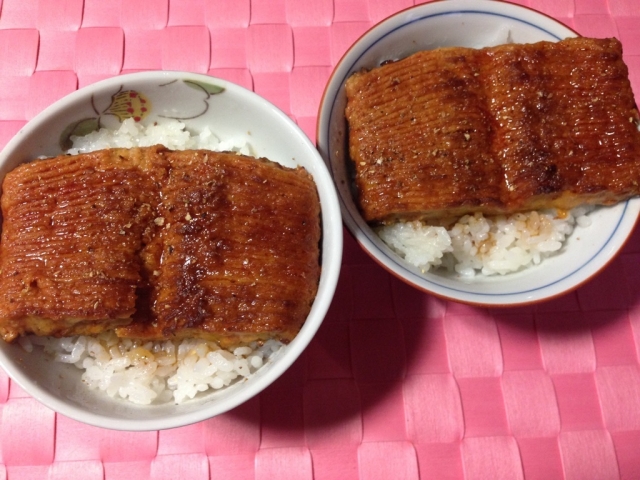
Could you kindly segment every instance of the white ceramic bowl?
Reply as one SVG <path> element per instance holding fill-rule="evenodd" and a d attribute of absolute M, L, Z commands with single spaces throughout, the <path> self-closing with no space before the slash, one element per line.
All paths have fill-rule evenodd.
<path fill-rule="evenodd" d="M 385 245 L 362 218 L 352 196 L 351 181 L 346 168 L 348 156 L 344 111 L 346 102 L 344 82 L 353 72 L 378 66 L 384 61 L 403 58 L 417 51 L 447 46 L 458 46 L 478 48 L 506 43 L 530 43 L 543 40 L 553 41 L 576 36 L 575 32 L 551 18 L 524 7 L 493 0 L 446 0 L 424 4 L 399 12 L 376 25 L 359 38 L 338 63 L 326 87 L 319 112 L 317 134 L 317 146 L 330 168 L 339 193 L 344 221 L 363 249 L 387 270 L 413 286 L 441 297 L 467 303 L 483 305 L 516 305 L 536 302 L 563 294 L 582 284 L 602 269 L 620 249 L 632 231 L 640 212 L 640 198 L 592 212 L 592 226 L 573 233 L 560 253 L 536 266 L 505 276 L 477 276 L 472 280 L 463 280 L 455 274 L 432 270 L 424 273 L 408 264 Z"/>
<path fill-rule="evenodd" d="M 223 80 L 202 75 L 180 72 L 145 72 L 115 77 L 80 89 L 52 105 L 32 120 L 11 140 L 0 154 L 0 178 L 17 165 L 41 155 L 53 156 L 61 153 L 61 146 L 70 131 L 85 131 L 95 128 L 97 118 L 104 125 L 116 127 L 120 120 L 128 116 L 143 116 L 142 123 L 149 123 L 167 117 L 183 119 L 189 129 L 198 131 L 207 125 L 222 140 L 233 137 L 247 140 L 257 155 L 266 157 L 288 166 L 302 165 L 311 173 L 317 185 L 322 211 L 322 270 L 318 293 L 306 322 L 296 338 L 271 361 L 246 380 L 220 391 L 204 394 L 180 405 L 136 406 L 127 401 L 113 400 L 102 393 L 89 391 L 80 380 L 81 372 L 75 366 L 51 362 L 41 351 L 26 353 L 19 345 L 0 342 L 0 366 L 26 391 L 47 406 L 64 415 L 92 425 L 121 430 L 157 430 L 189 424 L 223 413 L 257 394 L 275 380 L 295 361 L 311 340 L 323 320 L 333 296 L 340 270 L 342 251 L 342 224 L 338 199 L 330 174 L 315 147 L 291 119 L 273 105 L 252 92 Z M 131 112 L 123 112 L 115 107 L 113 95 L 123 91 L 138 91 L 147 103 L 133 102 Z"/>

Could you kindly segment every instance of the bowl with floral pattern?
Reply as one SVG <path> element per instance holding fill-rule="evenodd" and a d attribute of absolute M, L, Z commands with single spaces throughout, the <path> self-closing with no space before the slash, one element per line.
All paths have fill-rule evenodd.
<path fill-rule="evenodd" d="M 39 158 L 61 155 L 71 147 L 73 139 L 107 128 L 117 129 L 127 122 L 148 126 L 178 120 L 193 135 L 206 129 L 223 141 L 245 142 L 254 156 L 267 158 L 288 167 L 304 167 L 311 175 L 316 185 L 321 207 L 321 273 L 317 294 L 305 323 L 295 338 L 279 350 L 252 374 L 224 388 L 208 390 L 183 403 L 169 402 L 147 405 L 137 405 L 88 388 L 81 379 L 82 371 L 74 365 L 55 362 L 39 348 L 29 352 L 18 342 L 8 344 L 0 340 L 0 366 L 28 393 L 52 409 L 68 417 L 96 426 L 124 430 L 156 430 L 194 423 L 228 411 L 257 394 L 278 378 L 298 357 L 310 342 L 321 323 L 332 299 L 340 269 L 342 249 L 342 223 L 335 187 L 324 162 L 311 141 L 287 115 L 262 97 L 242 87 L 222 79 L 186 72 L 152 71 L 117 76 L 82 88 L 56 102 L 26 124 L 0 153 L 0 179 L 19 164 Z"/>

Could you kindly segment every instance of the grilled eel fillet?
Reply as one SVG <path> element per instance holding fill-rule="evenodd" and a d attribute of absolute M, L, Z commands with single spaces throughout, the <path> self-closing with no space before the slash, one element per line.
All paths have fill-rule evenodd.
<path fill-rule="evenodd" d="M 7 342 L 27 333 L 60 336 L 97 333 L 114 328 L 118 335 L 160 339 L 189 336 L 220 340 L 224 345 L 274 337 L 287 341 L 294 337 L 306 318 L 314 298 L 319 277 L 319 203 L 314 182 L 304 168 L 288 169 L 268 160 L 206 151 L 172 152 L 162 147 L 126 150 L 113 149 L 75 156 L 64 156 L 23 164 L 7 175 L 3 184 L 2 211 L 4 220 L 0 253 L 0 334 Z"/>
<path fill-rule="evenodd" d="M 119 336 L 150 339 L 198 337 L 216 340 L 224 344 L 266 339 L 275 336 L 286 341 L 294 337 L 306 318 L 316 293 L 319 277 L 320 209 L 315 185 L 306 171 L 285 169 L 274 163 L 233 155 L 197 151 L 193 152 L 167 152 L 163 155 L 171 168 L 162 191 L 163 198 L 157 209 L 162 229 L 143 253 L 151 287 L 151 323 L 144 317 L 116 330 Z"/>
<path fill-rule="evenodd" d="M 419 52 L 407 58 L 352 75 L 346 82 L 347 105 L 345 113 L 349 128 L 349 152 L 353 163 L 358 202 L 365 220 L 373 224 L 404 220 L 454 217 L 473 212 L 492 214 L 546 208 L 570 209 L 579 204 L 612 204 L 640 193 L 640 139 L 638 112 L 623 61 L 621 43 L 615 39 L 572 38 L 555 43 L 513 44 L 476 50 L 456 47 Z"/>

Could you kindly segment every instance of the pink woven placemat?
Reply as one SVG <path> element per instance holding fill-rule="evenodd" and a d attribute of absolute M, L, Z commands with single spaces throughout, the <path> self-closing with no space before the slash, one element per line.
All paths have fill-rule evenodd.
<path fill-rule="evenodd" d="M 128 433 L 99 429 L 72 421 L 43 407 L 0 372 L 0 479 L 241 479 L 544 479 L 640 479 L 640 231 L 635 234 L 622 253 L 600 276 L 569 296 L 534 307 L 503 310 L 481 309 L 441 301 L 402 284 L 372 262 L 345 231 L 345 256 L 339 287 L 328 317 L 308 350 L 281 379 L 253 400 L 224 415 L 187 427 L 161 432 Z M 0 147 L 33 116 L 54 101 L 81 86 L 125 72 L 153 69 L 179 69 L 215 75 L 252 89 L 285 110 L 314 139 L 317 108 L 331 70 L 347 47 L 373 23 L 414 3 L 410 0 L 0 0 Z M 636 0 L 517 0 L 565 22 L 586 36 L 616 36 L 623 42 L 635 92 L 640 93 L 640 2 Z"/>

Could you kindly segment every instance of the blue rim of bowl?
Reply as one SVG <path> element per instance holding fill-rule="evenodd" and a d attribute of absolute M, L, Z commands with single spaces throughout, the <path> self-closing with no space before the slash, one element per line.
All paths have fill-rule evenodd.
<path fill-rule="evenodd" d="M 442 298 L 476 305 L 497 307 L 502 306 L 512 307 L 536 303 L 563 295 L 579 287 L 607 266 L 621 250 L 640 219 L 640 200 L 636 199 L 622 202 L 624 206 L 616 224 L 609 236 L 593 254 L 579 266 L 560 278 L 538 287 L 505 293 L 490 293 L 470 291 L 439 283 L 416 273 L 396 254 L 385 245 L 381 254 L 385 258 L 379 258 L 363 242 L 362 234 L 372 246 L 377 246 L 373 240 L 377 236 L 363 221 L 363 230 L 347 207 L 342 191 L 338 189 L 343 219 L 356 240 L 373 259 L 392 274 L 418 288 Z M 346 80 L 352 73 L 356 64 L 378 43 L 388 36 L 417 22 L 436 17 L 465 14 L 488 15 L 507 19 L 527 25 L 540 31 L 557 40 L 565 38 L 535 23 L 504 13 L 500 13 L 475 7 L 428 13 L 419 16 L 381 34 L 354 59 L 345 71 L 331 96 L 331 102 L 327 102 L 329 91 L 336 83 L 336 76 L 346 58 L 361 40 L 368 35 L 373 35 L 373 31 L 408 11 L 425 9 L 429 10 L 431 6 L 447 3 L 447 0 L 439 1 L 408 8 L 391 16 L 375 25 L 365 32 L 342 57 L 331 76 L 321 102 L 318 120 L 318 146 L 332 172 L 334 165 L 330 148 L 331 131 L 328 126 L 332 124 L 334 113 L 334 106 Z M 511 9 L 537 16 L 542 20 L 551 21 L 557 26 L 565 29 L 567 33 L 578 34 L 567 26 L 550 17 L 530 8 L 493 0 L 492 4 L 506 5 Z M 577 279 L 558 292 L 553 292 L 538 298 L 520 298 L 532 293 L 538 292 L 568 281 L 572 276 L 590 266 L 592 267 L 584 279 Z M 332 106 L 327 110 L 329 118 L 325 132 L 321 132 L 322 126 L 322 109 L 325 104 Z M 623 223 L 629 227 L 618 243 L 611 243 Z M 591 263 L 608 249 L 612 249 L 611 254 L 597 266 Z M 392 263 L 406 274 L 402 278 L 396 271 L 388 267 L 387 262 Z M 450 295 L 445 292 L 462 293 L 471 298 L 465 299 Z M 501 301 L 491 302 L 486 299 L 514 299 L 506 302 Z M 629 205 L 634 202 L 634 212 L 630 212 Z M 434 290 L 427 288 L 423 284 L 431 285 Z"/>

